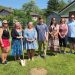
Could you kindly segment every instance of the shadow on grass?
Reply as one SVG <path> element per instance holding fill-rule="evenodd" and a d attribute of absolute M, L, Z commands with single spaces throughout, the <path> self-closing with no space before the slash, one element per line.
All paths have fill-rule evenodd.
<path fill-rule="evenodd" d="M 48 50 L 47 53 L 48 56 L 54 56 L 54 53 L 50 50 Z M 14 61 L 14 56 L 9 55 L 8 57 L 8 61 Z M 28 57 L 27 53 L 24 53 L 24 59 L 28 59 Z M 35 57 L 39 55 L 38 53 L 40 52 L 36 51 L 35 52 Z M 42 56 L 41 56 L 43 59 L 43 52 L 42 50 L 41 53 Z M 23 59 L 23 56 L 21 54 L 20 58 Z"/>

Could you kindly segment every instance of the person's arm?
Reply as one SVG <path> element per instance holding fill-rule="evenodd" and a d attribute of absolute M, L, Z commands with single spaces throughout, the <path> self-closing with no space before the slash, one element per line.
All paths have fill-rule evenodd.
<path fill-rule="evenodd" d="M 67 28 L 65 35 L 65 37 L 68 33 L 68 26 L 66 24 L 66 30 Z"/>
<path fill-rule="evenodd" d="M 18 38 L 20 38 L 18 33 L 17 33 L 15 29 L 12 29 L 11 33 L 11 37 L 15 39 Z"/>
<path fill-rule="evenodd" d="M 4 29 L 0 28 L 0 40 L 2 38 L 3 30 Z"/>
<path fill-rule="evenodd" d="M 30 41 L 28 37 L 27 32 L 28 32 L 26 28 L 24 31 L 24 39 L 25 37 L 26 41 Z"/>
<path fill-rule="evenodd" d="M 0 43 L 2 47 L 4 46 L 2 40 L 3 29 L 1 27 L 0 30 Z"/>
<path fill-rule="evenodd" d="M 57 25 L 57 30 L 54 35 L 55 37 L 58 33 L 59 35 L 59 25 Z"/>
<path fill-rule="evenodd" d="M 61 31 L 60 33 L 60 28 L 61 24 L 59 27 L 59 33 L 58 33 L 61 38 L 62 38 Z"/>
<path fill-rule="evenodd" d="M 49 35 L 48 30 L 47 24 L 45 28 L 46 29 L 45 38 L 46 36 L 46 41 L 48 41 L 48 33 Z"/>
<path fill-rule="evenodd" d="M 34 30 L 34 40 L 38 39 L 37 38 L 37 32 L 35 28 Z"/>

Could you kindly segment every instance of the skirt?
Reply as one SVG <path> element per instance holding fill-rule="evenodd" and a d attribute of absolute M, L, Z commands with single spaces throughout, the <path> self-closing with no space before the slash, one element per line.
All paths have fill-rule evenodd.
<path fill-rule="evenodd" d="M 48 50 L 59 51 L 59 39 L 58 38 L 52 39 L 54 38 L 50 38 L 48 42 Z"/>
<path fill-rule="evenodd" d="M 22 53 L 22 46 L 20 38 L 19 40 L 15 39 L 16 40 L 12 40 L 12 49 L 11 54 L 12 56 L 17 55 L 21 55 Z"/>
<path fill-rule="evenodd" d="M 27 50 L 34 49 L 38 49 L 37 41 L 36 40 L 33 42 L 29 42 L 25 41 L 24 46 L 25 49 Z"/>
<path fill-rule="evenodd" d="M 10 42 L 9 39 L 2 39 L 3 47 L 5 48 L 10 46 Z"/>

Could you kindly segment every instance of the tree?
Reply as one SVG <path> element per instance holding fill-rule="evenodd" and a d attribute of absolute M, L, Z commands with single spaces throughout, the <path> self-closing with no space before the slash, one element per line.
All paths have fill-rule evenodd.
<path fill-rule="evenodd" d="M 58 7 L 59 11 L 64 8 L 67 4 L 64 0 L 59 0 L 59 9 Z"/>
<path fill-rule="evenodd" d="M 47 11 L 46 9 L 47 14 L 46 12 L 47 15 L 53 11 L 58 11 L 59 5 L 59 4 L 58 0 L 49 0 L 48 2 Z"/>
<path fill-rule="evenodd" d="M 69 4 L 70 3 L 75 0 L 68 0 Z"/>
<path fill-rule="evenodd" d="M 56 11 L 56 12 L 61 10 L 66 4 L 63 0 L 49 0 L 48 3 L 48 5 L 46 11 L 46 16 L 48 16 L 52 11 Z"/>
<path fill-rule="evenodd" d="M 25 3 L 23 5 L 23 9 L 25 12 L 26 13 L 35 12 L 36 13 L 40 13 L 41 11 L 41 10 L 36 4 L 34 0 L 29 1 L 31 2 Z"/>
<path fill-rule="evenodd" d="M 30 13 L 35 13 L 41 15 L 43 15 L 43 13 L 41 9 L 36 5 L 35 0 L 31 0 L 27 3 L 24 3 L 23 6 L 22 10 L 25 12 L 26 18 L 25 16 L 26 20 L 25 19 L 26 23 L 28 21 L 32 21 L 32 19 L 30 15 Z"/>

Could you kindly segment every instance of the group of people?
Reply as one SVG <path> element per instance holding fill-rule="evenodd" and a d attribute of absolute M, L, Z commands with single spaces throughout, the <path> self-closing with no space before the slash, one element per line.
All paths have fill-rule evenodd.
<path fill-rule="evenodd" d="M 75 51 L 75 16 L 72 14 L 68 23 L 66 23 L 66 19 L 65 18 L 61 18 L 60 23 L 57 23 L 56 19 L 54 16 L 51 20 L 50 25 L 46 25 L 44 22 L 44 19 L 43 18 L 39 18 L 38 21 L 37 25 L 33 25 L 33 22 L 28 22 L 27 27 L 24 29 L 23 29 L 21 24 L 20 22 L 16 22 L 13 29 L 10 32 L 7 20 L 5 20 L 2 22 L 2 26 L 0 28 L 0 44 L 2 52 L 1 57 L 1 63 L 3 64 L 7 64 L 7 57 L 9 53 L 10 49 L 11 46 L 11 55 L 13 55 L 15 60 L 19 59 L 20 61 L 20 57 L 22 53 L 22 46 L 26 51 L 27 49 L 28 60 L 34 60 L 35 49 L 38 49 L 38 55 L 41 56 L 42 52 L 41 50 L 43 50 L 43 56 L 46 57 L 46 54 L 47 50 L 51 50 L 56 53 L 59 52 L 61 53 L 61 50 L 65 51 L 63 52 L 66 53 L 67 40 L 69 39 L 70 49 L 70 53 L 72 53 L 72 49 L 74 49 Z M 10 36 L 12 37 L 12 41 L 10 41 Z"/>

